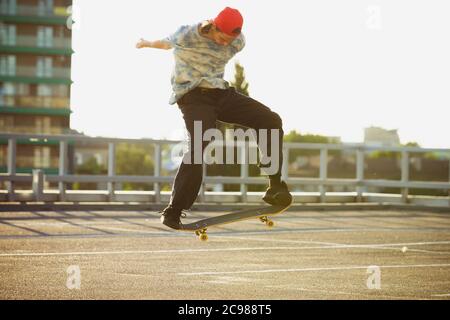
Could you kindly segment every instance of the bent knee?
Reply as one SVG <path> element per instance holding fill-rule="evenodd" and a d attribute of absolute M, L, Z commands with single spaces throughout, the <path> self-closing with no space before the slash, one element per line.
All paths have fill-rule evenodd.
<path fill-rule="evenodd" d="M 281 117 L 276 112 L 272 112 L 270 122 L 270 128 L 277 129 L 282 129 L 283 124 L 282 121 Z"/>

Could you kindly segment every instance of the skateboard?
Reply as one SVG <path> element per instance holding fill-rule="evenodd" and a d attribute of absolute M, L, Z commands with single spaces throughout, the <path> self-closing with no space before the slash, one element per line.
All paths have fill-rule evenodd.
<path fill-rule="evenodd" d="M 286 206 L 267 206 L 256 208 L 241 210 L 218 216 L 204 219 L 188 224 L 184 224 L 180 231 L 195 232 L 195 233 L 201 241 L 208 241 L 207 229 L 210 227 L 226 224 L 243 220 L 247 220 L 253 218 L 259 218 L 260 221 L 266 224 L 266 226 L 270 228 L 274 226 L 274 222 L 268 217 L 282 213 L 288 209 L 291 205 Z"/>

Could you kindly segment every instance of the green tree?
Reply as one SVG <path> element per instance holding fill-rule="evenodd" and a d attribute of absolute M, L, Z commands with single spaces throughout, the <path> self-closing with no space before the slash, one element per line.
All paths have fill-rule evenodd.
<path fill-rule="evenodd" d="M 332 138 L 326 137 L 326 136 L 310 134 L 303 134 L 299 133 L 295 130 L 293 130 L 284 136 L 284 141 L 287 142 L 311 143 L 338 143 L 338 141 Z"/>
<path fill-rule="evenodd" d="M 368 157 L 374 159 L 384 158 L 399 159 L 402 157 L 401 152 L 389 151 L 383 151 L 379 150 L 379 151 L 370 152 Z M 420 158 L 421 157 L 425 157 L 425 154 L 420 152 L 412 152 L 414 153 L 410 153 L 410 157 Z M 407 143 L 402 145 L 402 146 L 407 147 L 420 147 L 420 145 L 416 142 L 409 142 Z"/>
<path fill-rule="evenodd" d="M 328 137 L 320 135 L 308 134 L 303 134 L 299 133 L 294 129 L 284 136 L 284 142 L 307 143 L 330 144 L 339 144 L 338 139 Z M 320 150 L 306 150 L 292 149 L 289 154 L 289 162 L 295 161 L 298 156 L 308 156 L 315 155 L 319 154 Z M 336 155 L 341 152 L 333 150 L 328 153 L 331 155 Z"/>
<path fill-rule="evenodd" d="M 154 170 L 154 163 L 152 158 L 153 154 L 153 146 L 140 144 L 127 144 L 118 144 L 116 151 L 116 175 L 152 175 Z M 123 183 L 123 190 L 150 190 L 154 187 L 152 184 L 136 183 Z"/>
<path fill-rule="evenodd" d="M 236 92 L 237 91 L 244 95 L 249 96 L 251 96 L 249 94 L 248 87 L 249 89 L 249 84 L 246 80 L 244 69 L 244 68 L 239 62 L 235 62 L 235 72 L 234 81 L 231 81 L 231 85 L 236 88 Z"/>
<path fill-rule="evenodd" d="M 416 142 L 409 142 L 407 143 L 403 146 L 410 147 L 420 147 L 420 145 Z"/>
<path fill-rule="evenodd" d="M 75 168 L 75 174 L 82 175 L 107 175 L 107 169 L 105 165 L 99 165 L 95 157 L 92 157 L 80 165 Z M 93 182 L 85 183 L 81 183 L 77 182 L 72 184 L 72 188 L 75 190 L 97 190 L 97 183 Z"/>
<path fill-rule="evenodd" d="M 386 151 L 376 150 L 378 151 L 375 151 L 368 153 L 368 158 L 374 159 L 387 158 L 398 159 L 401 157 L 401 153 L 400 152 Z"/>
<path fill-rule="evenodd" d="M 427 158 L 431 156 L 432 157 L 434 156 L 430 153 L 414 152 L 412 152 L 409 154 L 410 158 L 419 158 L 423 157 Z M 409 142 L 403 145 L 406 147 L 419 147 L 420 149 L 420 145 L 416 142 Z"/>

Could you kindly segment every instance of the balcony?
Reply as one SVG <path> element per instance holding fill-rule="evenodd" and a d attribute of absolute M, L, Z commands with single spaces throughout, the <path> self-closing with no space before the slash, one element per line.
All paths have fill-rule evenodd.
<path fill-rule="evenodd" d="M 25 76 L 27 77 L 32 76 L 46 78 L 70 78 L 70 68 L 55 67 L 49 68 L 38 68 L 34 66 L 17 66 L 16 69 L 16 76 Z"/>
<path fill-rule="evenodd" d="M 55 7 L 47 8 L 40 6 L 18 5 L 16 7 L 2 8 L 0 6 L 0 17 L 2 21 L 9 22 L 30 23 L 34 24 L 35 23 L 39 24 L 40 23 L 59 25 L 63 25 L 67 23 L 67 19 L 69 18 L 70 14 L 66 7 Z"/>
<path fill-rule="evenodd" d="M 0 96 L 0 107 L 19 107 L 36 108 L 69 109 L 70 101 L 69 97 L 62 97 L 40 96 L 15 96 L 6 95 L 4 96 Z"/>
<path fill-rule="evenodd" d="M 50 134 L 54 135 L 63 134 L 67 128 L 63 127 L 57 127 L 41 128 L 34 126 L 27 126 L 11 125 L 7 124 L 1 128 L 0 131 L 1 133 L 34 134 Z"/>
<path fill-rule="evenodd" d="M 28 36 L 20 35 L 13 38 L 8 38 L 2 39 L 0 47 L 0 51 L 6 53 L 26 53 L 45 54 L 49 54 L 70 55 L 74 52 L 71 48 L 71 38 L 57 37 L 50 38 L 46 43 L 36 36 Z"/>
<path fill-rule="evenodd" d="M 28 83 L 39 83 L 62 84 L 71 84 L 72 82 L 70 78 L 71 69 L 69 68 L 56 67 L 50 68 L 38 68 L 34 66 L 17 66 L 14 68 L 9 68 L 9 70 L 1 70 L 0 75 L 0 81 L 6 81 Z"/>
<path fill-rule="evenodd" d="M 17 156 L 16 160 L 17 162 L 16 163 L 17 167 L 22 168 L 58 168 L 58 158 L 56 157 L 48 157 L 42 158 L 44 157 L 26 156 Z"/>

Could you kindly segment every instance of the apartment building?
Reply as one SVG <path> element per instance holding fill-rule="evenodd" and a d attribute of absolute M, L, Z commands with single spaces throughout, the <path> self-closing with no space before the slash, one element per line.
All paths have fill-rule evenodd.
<path fill-rule="evenodd" d="M 73 0 L 0 0 L 0 132 L 5 133 L 62 134 L 70 133 L 70 113 L 71 59 L 73 52 L 71 47 L 70 8 Z M 32 168 L 41 168 L 47 173 L 58 173 L 58 142 L 49 140 L 41 141 L 18 140 L 17 145 L 17 157 L 16 164 L 18 173 L 26 173 L 31 172 Z M 6 172 L 6 159 L 7 141 L 0 141 L 0 172 Z"/>

